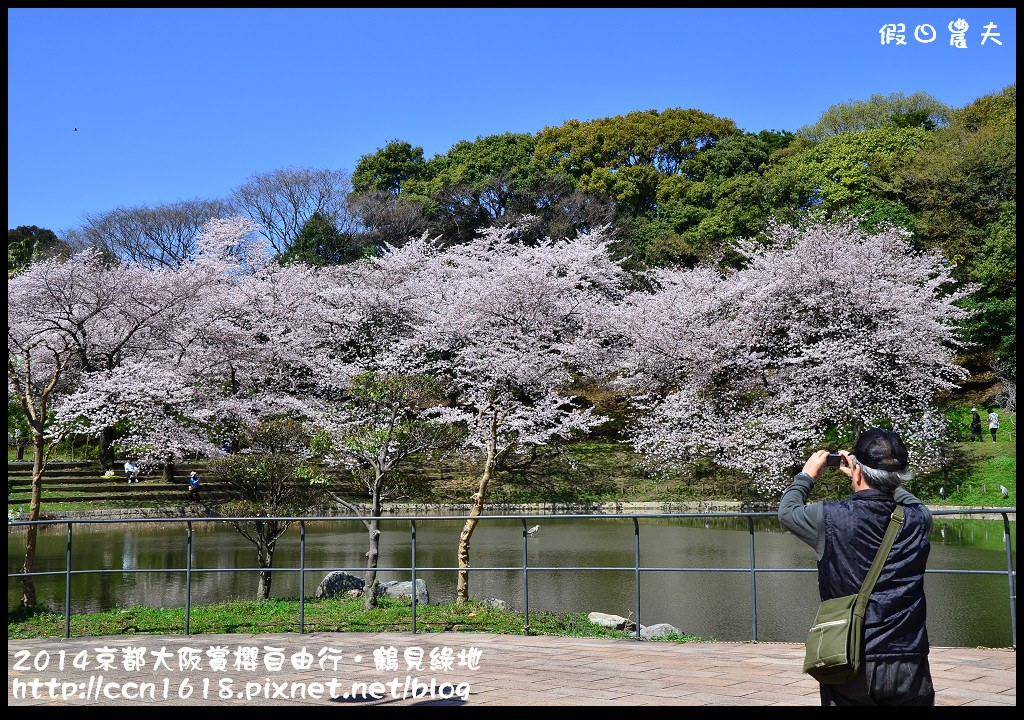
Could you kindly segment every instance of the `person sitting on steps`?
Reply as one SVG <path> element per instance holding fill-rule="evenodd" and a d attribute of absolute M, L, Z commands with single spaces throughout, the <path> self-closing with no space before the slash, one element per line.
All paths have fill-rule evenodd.
<path fill-rule="evenodd" d="M 196 502 L 200 502 L 199 490 L 200 480 L 196 472 L 192 471 L 189 478 L 189 494 L 191 499 Z"/>

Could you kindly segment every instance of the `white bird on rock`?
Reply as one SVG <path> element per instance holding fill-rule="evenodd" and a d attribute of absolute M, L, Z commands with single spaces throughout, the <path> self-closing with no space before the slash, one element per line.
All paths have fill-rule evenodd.
<path fill-rule="evenodd" d="M 539 530 L 539 525 L 534 525 L 526 531 L 527 535 L 531 537 L 535 536 L 536 534 Z"/>

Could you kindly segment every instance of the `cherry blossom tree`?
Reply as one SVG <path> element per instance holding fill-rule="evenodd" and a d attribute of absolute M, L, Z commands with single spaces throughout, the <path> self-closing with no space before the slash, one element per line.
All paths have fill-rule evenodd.
<path fill-rule="evenodd" d="M 442 401 L 443 384 L 430 376 L 412 371 L 409 364 L 396 361 L 392 353 L 395 343 L 414 334 L 417 321 L 413 302 L 423 291 L 423 275 L 435 250 L 426 236 L 411 239 L 400 248 L 386 246 L 383 254 L 341 266 L 318 269 L 314 294 L 304 306 L 314 311 L 303 320 L 310 332 L 295 353 L 304 386 L 294 396 L 302 405 L 301 414 L 317 432 L 317 449 L 327 463 L 346 468 L 364 482 L 370 499 L 370 517 L 362 519 L 369 536 L 364 600 L 367 608 L 375 607 L 380 535 L 379 520 L 384 499 L 398 499 L 408 488 L 398 471 L 414 456 L 448 448 L 459 441 L 459 429 L 424 415 Z M 326 486 L 335 501 L 360 517 L 362 512 Z"/>
<path fill-rule="evenodd" d="M 463 423 L 468 430 L 466 445 L 477 453 L 483 466 L 469 515 L 459 538 L 457 598 L 461 603 L 469 598 L 470 542 L 498 461 L 515 448 L 546 444 L 558 438 L 567 439 L 605 420 L 567 392 L 575 369 L 586 366 L 598 339 L 591 326 L 595 312 L 623 283 L 625 274 L 610 258 L 604 231 L 560 241 L 546 240 L 530 246 L 516 240 L 516 227 L 485 229 L 470 243 L 451 247 L 435 255 L 420 271 L 421 292 L 412 301 L 417 319 L 415 333 L 396 346 L 395 356 L 446 382 L 450 405 L 435 411 L 438 419 Z"/>
<path fill-rule="evenodd" d="M 381 358 L 396 340 L 410 334 L 414 317 L 405 309 L 415 290 L 413 279 L 430 251 L 425 237 L 409 242 L 406 247 L 341 267 L 313 268 L 297 263 L 280 266 L 257 246 L 245 247 L 244 239 L 252 232 L 252 223 L 236 220 L 211 222 L 204 234 L 199 254 L 178 271 L 201 279 L 194 293 L 196 300 L 161 352 L 103 373 L 91 373 L 65 408 L 69 419 L 100 423 L 121 422 L 129 428 L 119 439 L 119 446 L 141 457 L 158 459 L 167 466 L 177 457 L 194 452 L 217 458 L 223 438 L 252 437 L 261 428 L 288 421 L 305 421 L 309 434 L 317 433 L 328 460 L 366 476 L 374 518 L 380 515 L 382 499 L 399 491 L 392 481 L 399 466 L 411 455 L 451 444 L 458 433 L 444 424 L 420 417 L 423 410 L 438 401 L 441 385 L 429 377 L 409 373 Z M 367 519 L 369 536 L 367 602 L 373 604 L 379 541 L 379 520 Z M 261 562 L 272 557 L 273 527 L 246 525 L 236 529 L 258 545 Z M 225 476 L 249 478 L 244 467 L 224 466 Z M 279 475 L 275 459 L 267 459 L 266 478 Z M 268 491 L 277 486 L 268 481 L 258 486 Z M 335 499 L 359 515 L 355 508 L 335 495 Z M 248 492 L 246 502 L 256 503 L 255 492 Z"/>
<path fill-rule="evenodd" d="M 9 398 L 13 396 L 20 405 L 28 425 L 34 451 L 30 502 L 28 521 L 38 520 L 40 515 L 42 485 L 46 472 L 50 447 L 45 436 L 52 401 L 76 348 L 65 334 L 48 332 L 38 327 L 27 327 L 12 318 L 11 308 L 31 306 L 31 301 L 21 304 L 30 293 L 19 287 L 12 288 L 9 281 L 9 341 L 8 364 Z M 21 573 L 33 573 L 38 528 L 32 524 L 26 531 L 26 550 Z M 22 607 L 32 607 L 37 603 L 34 582 L 30 576 L 22 579 L 23 588 Z"/>
<path fill-rule="evenodd" d="M 949 270 L 938 255 L 914 252 L 907 233 L 894 227 L 869 235 L 848 219 L 803 228 L 773 225 L 768 244 L 742 243 L 747 266 L 725 277 L 705 268 L 651 273 L 652 290 L 634 293 L 619 306 L 615 322 L 628 349 L 619 361 L 620 382 L 631 388 L 645 413 L 630 433 L 634 447 L 658 466 L 677 466 L 702 457 L 749 474 L 757 491 L 770 493 L 782 488 L 809 451 L 835 437 L 853 437 L 871 425 L 886 424 L 901 433 L 912 449 L 914 465 L 923 470 L 934 466 L 940 455 L 943 423 L 934 403 L 938 393 L 955 388 L 966 372 L 954 363 L 954 352 L 961 346 L 956 327 L 966 314 L 955 304 L 969 289 L 953 289 Z"/>
<path fill-rule="evenodd" d="M 246 301 L 237 288 L 254 268 L 270 262 L 255 240 L 255 224 L 243 218 L 210 219 L 197 240 L 198 251 L 178 268 L 149 269 L 138 265 L 107 265 L 95 277 L 112 309 L 101 316 L 103 333 L 68 322 L 77 345 L 81 371 L 74 390 L 55 408 L 56 424 L 66 432 L 99 428 L 106 451 L 103 467 L 112 466 L 114 442 L 112 427 L 121 420 L 129 429 L 116 441 L 116 448 L 162 464 L 168 480 L 173 479 L 174 459 L 192 452 L 207 452 L 214 448 L 207 431 L 210 419 L 218 414 L 209 401 L 224 394 L 208 392 L 197 380 L 201 378 L 211 383 L 223 383 L 221 369 L 235 357 L 252 349 L 223 334 L 225 315 L 246 313 L 238 307 Z"/>
<path fill-rule="evenodd" d="M 112 374 L 124 366 L 146 361 L 157 351 L 188 305 L 188 287 L 182 275 L 166 269 L 158 270 L 109 263 L 95 250 L 87 250 L 67 260 L 55 259 L 38 262 L 8 281 L 8 364 L 9 396 L 17 397 L 29 425 L 35 452 L 29 518 L 38 520 L 49 449 L 72 425 L 58 421 L 64 407 L 92 373 Z M 101 421 L 91 426 L 99 429 L 104 445 L 103 463 L 106 468 L 114 464 L 110 448 L 112 425 Z M 34 566 L 35 526 L 27 531 L 25 573 Z M 29 577 L 25 579 L 24 605 L 34 605 L 34 588 Z"/>

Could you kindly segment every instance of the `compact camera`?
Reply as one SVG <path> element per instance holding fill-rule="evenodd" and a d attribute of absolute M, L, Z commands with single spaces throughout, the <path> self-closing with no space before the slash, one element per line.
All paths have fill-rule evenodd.
<path fill-rule="evenodd" d="M 826 464 L 826 468 L 839 468 L 842 464 L 842 456 L 837 453 L 830 453 L 827 458 Z"/>

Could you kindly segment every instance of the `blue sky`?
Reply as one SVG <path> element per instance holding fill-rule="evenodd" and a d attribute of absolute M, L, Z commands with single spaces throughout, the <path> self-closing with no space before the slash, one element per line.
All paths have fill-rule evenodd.
<path fill-rule="evenodd" d="M 744 130 L 795 129 L 815 121 L 830 105 L 876 94 L 926 92 L 955 108 L 1016 82 L 1016 11 L 1011 8 L 784 9 L 567 9 L 545 8 L 471 9 L 8 9 L 8 226 L 35 225 L 57 231 L 80 226 L 82 214 L 198 198 L 221 199 L 255 173 L 296 166 L 353 170 L 360 157 L 396 138 L 423 147 L 426 157 L 444 153 L 458 141 L 507 132 L 533 133 L 572 119 L 586 120 L 651 109 L 692 108 L 731 119 Z M 906 45 L 882 45 L 879 29 L 889 23 L 904 23 Z M 966 48 L 951 47 L 948 24 L 961 18 L 967 21 Z M 931 24 L 938 34 L 931 44 L 915 41 L 914 27 Z M 1003 45 L 980 39 L 990 22 Z"/>

